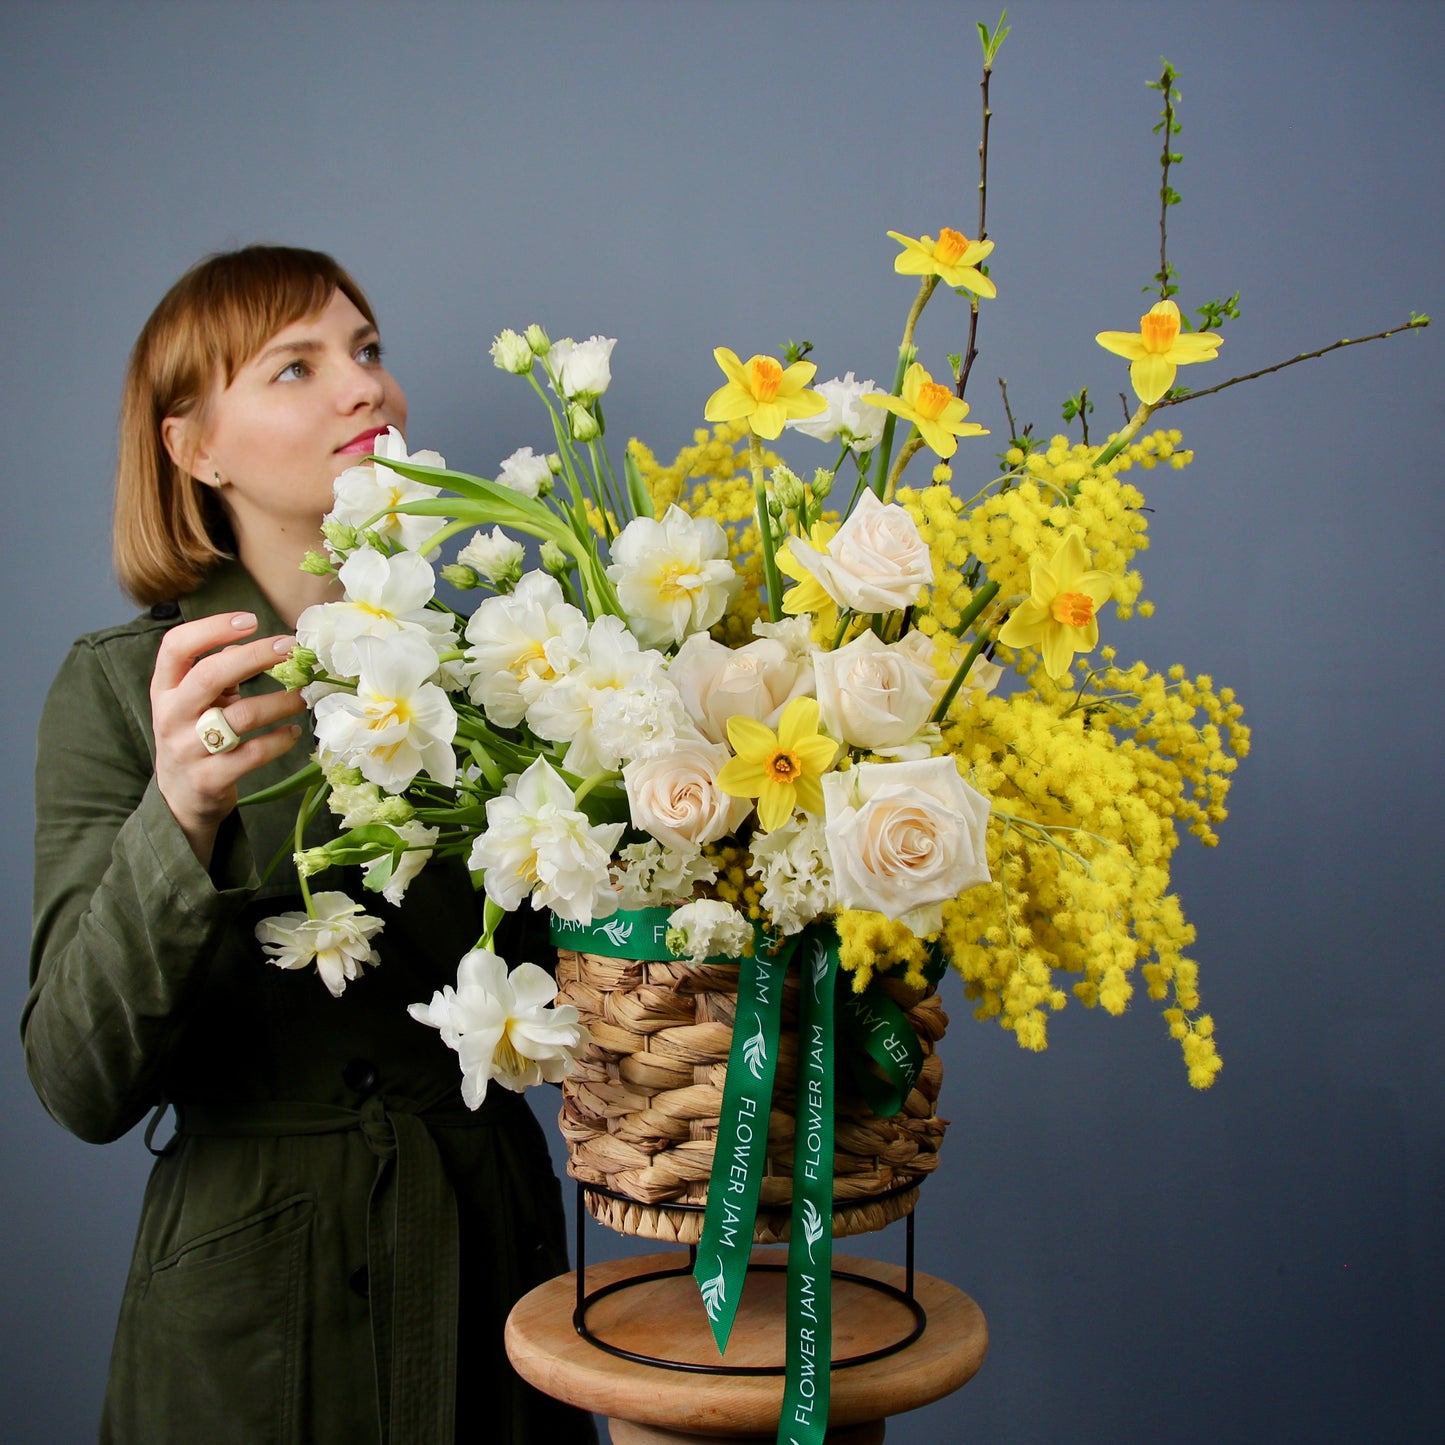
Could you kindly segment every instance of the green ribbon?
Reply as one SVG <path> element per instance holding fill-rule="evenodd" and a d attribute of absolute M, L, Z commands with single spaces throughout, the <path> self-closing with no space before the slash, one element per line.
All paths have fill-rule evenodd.
<path fill-rule="evenodd" d="M 669 917 L 674 910 L 666 906 L 633 910 L 620 910 L 609 917 L 584 923 L 563 919 L 552 913 L 550 928 L 552 942 L 557 947 L 603 956 L 646 961 L 677 961 L 677 957 L 666 947 L 665 938 Z"/>
<path fill-rule="evenodd" d="M 842 1032 L 852 1047 L 844 1051 L 854 1081 L 873 1112 L 880 1117 L 892 1117 L 902 1108 L 917 1079 L 925 1054 L 904 1012 L 875 981 L 860 995 L 847 988 L 840 1009 Z"/>
<path fill-rule="evenodd" d="M 794 1151 L 793 1192 L 786 1299 L 786 1374 L 777 1445 L 821 1445 L 827 1432 L 831 1360 L 832 1199 L 834 1168 L 834 1001 L 838 962 L 837 940 L 813 934 L 799 953 L 803 973 L 800 990 L 797 1106 Z"/>
<path fill-rule="evenodd" d="M 693 1270 L 719 1351 L 724 1353 L 745 1283 L 766 1153 L 768 1126 L 779 1042 L 783 979 L 796 943 L 792 941 L 773 957 L 762 948 L 738 960 L 739 980 L 735 1018 L 702 1236 Z"/>

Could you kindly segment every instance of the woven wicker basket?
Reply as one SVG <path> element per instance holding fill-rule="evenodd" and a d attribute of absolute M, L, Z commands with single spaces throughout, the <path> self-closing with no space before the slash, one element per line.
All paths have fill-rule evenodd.
<path fill-rule="evenodd" d="M 558 949 L 559 1001 L 577 1006 L 593 1040 L 564 1084 L 560 1126 L 569 1148 L 569 1173 L 583 1184 L 603 1187 L 622 1199 L 586 1190 L 587 1207 L 595 1218 L 618 1232 L 682 1244 L 698 1242 L 704 1216 L 671 1204 L 705 1205 L 731 1042 L 738 976 L 736 967 L 633 961 Z M 912 1211 L 920 1179 L 934 1168 L 947 1122 L 934 1113 L 943 1068 L 933 1048 L 948 1021 L 937 999 L 883 980 L 895 1002 L 906 1011 L 925 1051 L 924 1067 L 903 1109 L 891 1119 L 877 1118 L 852 1088 L 847 1068 L 837 1070 L 833 1234 L 840 1236 L 879 1229 Z M 781 1038 L 755 1243 L 786 1240 L 792 1185 L 796 1059 L 797 979 L 790 974 L 784 987 Z"/>

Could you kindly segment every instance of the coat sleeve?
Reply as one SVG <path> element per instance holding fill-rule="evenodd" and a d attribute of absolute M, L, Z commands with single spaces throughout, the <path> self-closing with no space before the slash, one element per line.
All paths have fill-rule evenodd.
<path fill-rule="evenodd" d="M 60 1123 L 86 1141 L 103 1142 L 120 1137 L 162 1098 L 166 1060 L 221 939 L 257 882 L 240 824 L 227 822 L 209 871 L 199 863 L 155 784 L 147 691 L 156 638 L 130 633 L 77 642 L 55 679 L 42 714 L 37 760 L 34 919 L 28 996 L 20 1024 L 30 1077 L 45 1107 Z"/>

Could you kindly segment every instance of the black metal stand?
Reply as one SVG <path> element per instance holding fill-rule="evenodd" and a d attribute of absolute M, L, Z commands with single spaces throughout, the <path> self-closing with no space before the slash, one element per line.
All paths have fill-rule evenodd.
<path fill-rule="evenodd" d="M 576 1302 L 572 1321 L 577 1333 L 593 1346 L 619 1358 L 679 1372 L 744 1376 L 783 1375 L 787 1366 L 736 1366 L 691 1363 L 626 1350 L 600 1339 L 588 1327 L 586 1317 L 592 1305 L 603 1298 L 652 1281 L 692 1275 L 696 1260 L 696 1246 L 689 1246 L 688 1264 L 677 1268 L 650 1271 L 608 1284 L 588 1293 L 586 1287 L 585 1196 L 590 1193 L 632 1203 L 627 1197 L 598 1186 L 577 1182 L 575 1241 L 576 1267 Z M 927 1317 L 914 1292 L 915 1262 L 915 1217 L 912 1210 L 906 1216 L 905 1290 L 853 1272 L 832 1270 L 833 1280 L 845 1280 L 891 1298 L 907 1307 L 914 1323 L 910 1331 L 894 1342 L 867 1353 L 830 1361 L 832 1370 L 865 1364 L 891 1356 L 917 1341 L 926 1329 Z M 689 1213 L 704 1213 L 705 1205 L 668 1201 L 666 1209 Z M 749 1264 L 748 1273 L 787 1273 L 784 1264 Z M 790 1214 L 788 1206 L 759 1206 L 759 1213 Z M 882 1199 L 917 1188 L 916 1182 L 873 1198 Z"/>

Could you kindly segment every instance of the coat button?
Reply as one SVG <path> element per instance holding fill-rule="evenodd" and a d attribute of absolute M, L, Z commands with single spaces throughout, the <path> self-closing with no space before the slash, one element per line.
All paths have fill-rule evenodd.
<path fill-rule="evenodd" d="M 375 1063 L 365 1059 L 352 1059 L 344 1067 L 342 1073 L 343 1081 L 349 1089 L 360 1094 L 367 1094 L 375 1089 L 379 1081 L 379 1076 Z"/>
<path fill-rule="evenodd" d="M 180 609 L 176 601 L 163 601 L 155 604 L 150 608 L 150 615 L 153 620 L 160 621 L 171 621 L 180 615 Z"/>
<path fill-rule="evenodd" d="M 355 1294 L 364 1299 L 369 1298 L 369 1274 L 367 1266 L 363 1265 L 353 1270 L 348 1277 L 348 1285 Z"/>

